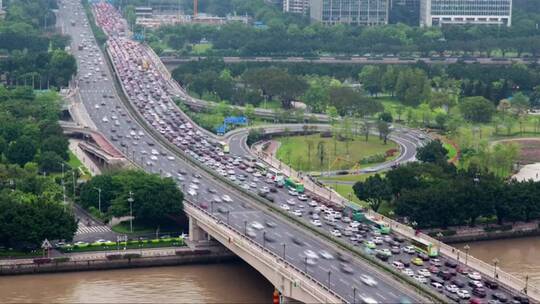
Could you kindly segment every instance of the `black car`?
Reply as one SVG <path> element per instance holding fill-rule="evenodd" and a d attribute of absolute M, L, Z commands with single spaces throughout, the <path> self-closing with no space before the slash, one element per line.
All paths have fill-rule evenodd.
<path fill-rule="evenodd" d="M 492 289 L 497 289 L 499 285 L 498 284 L 496 281 L 488 280 L 490 279 L 485 279 L 484 281 L 484 285 L 489 288 Z"/>
<path fill-rule="evenodd" d="M 379 252 L 377 252 L 376 255 L 376 257 L 383 261 L 387 261 L 389 258 L 390 257 L 386 254 Z"/>
<path fill-rule="evenodd" d="M 450 260 L 446 260 L 448 261 L 445 261 L 444 265 L 451 268 L 456 268 L 458 266 L 457 262 Z"/>
<path fill-rule="evenodd" d="M 268 196 L 268 194 L 265 198 L 269 201 L 273 203 L 275 200 L 273 196 Z"/>
<path fill-rule="evenodd" d="M 472 294 L 478 297 L 482 298 L 486 297 L 487 294 L 485 289 L 480 287 L 477 287 L 473 289 Z"/>
<path fill-rule="evenodd" d="M 347 256 L 339 252 L 337 254 L 337 259 L 342 262 L 349 262 L 350 260 L 351 259 Z"/>
<path fill-rule="evenodd" d="M 305 244 L 304 241 L 296 237 L 292 237 L 291 240 L 292 238 L 293 243 L 299 246 L 303 246 Z"/>
<path fill-rule="evenodd" d="M 512 298 L 517 301 L 521 304 L 529 304 L 530 301 L 529 300 L 527 296 L 525 295 L 516 295 Z"/>
<path fill-rule="evenodd" d="M 455 285 L 460 288 L 462 288 L 466 285 L 465 282 L 462 281 L 455 278 L 451 281 L 454 285 Z"/>
<path fill-rule="evenodd" d="M 429 261 L 430 257 L 426 254 L 422 252 L 419 252 L 417 255 L 418 257 L 424 261 Z"/>
<path fill-rule="evenodd" d="M 399 243 L 403 243 L 405 240 L 405 238 L 401 236 L 396 236 L 394 237 L 394 241 L 395 241 Z"/>
<path fill-rule="evenodd" d="M 461 298 L 456 294 L 448 292 L 447 293 L 446 291 L 445 296 L 455 302 L 459 303 L 461 300 Z"/>
<path fill-rule="evenodd" d="M 277 189 L 273 187 L 272 186 L 269 190 L 271 191 L 269 192 L 276 193 L 277 191 Z"/>
<path fill-rule="evenodd" d="M 508 301 L 508 299 L 505 294 L 498 292 L 493 294 L 492 293 L 492 298 L 498 300 L 500 302 L 504 303 Z"/>

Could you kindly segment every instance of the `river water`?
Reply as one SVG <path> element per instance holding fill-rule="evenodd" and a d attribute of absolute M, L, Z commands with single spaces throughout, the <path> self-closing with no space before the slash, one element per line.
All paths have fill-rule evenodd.
<path fill-rule="evenodd" d="M 540 286 L 540 237 L 529 237 L 488 241 L 483 241 L 468 243 L 470 247 L 469 251 L 471 255 L 484 261 L 491 264 L 494 258 L 498 258 L 499 262 L 498 267 L 520 278 L 525 279 L 526 274 L 529 276 L 529 284 L 537 286 Z M 464 243 L 452 244 L 455 247 L 463 251 Z"/>
<path fill-rule="evenodd" d="M 49 274 L 0 277 L 0 303 L 153 303 L 268 303 L 272 301 L 273 288 L 269 282 L 257 272 L 245 263 L 232 263 L 229 264 L 195 265 L 117 270 Z"/>

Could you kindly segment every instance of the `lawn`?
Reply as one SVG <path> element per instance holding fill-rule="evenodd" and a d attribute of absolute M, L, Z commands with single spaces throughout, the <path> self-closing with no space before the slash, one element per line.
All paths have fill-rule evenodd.
<path fill-rule="evenodd" d="M 330 177 L 322 177 L 318 179 L 322 181 L 323 182 L 341 181 L 350 182 L 364 181 L 369 177 L 375 175 L 375 173 L 367 173 L 367 174 L 347 175 L 338 175 Z M 384 176 L 384 173 L 379 175 Z"/>
<path fill-rule="evenodd" d="M 155 228 L 141 225 L 134 223 L 133 224 L 133 233 L 140 234 L 148 234 L 155 233 Z M 131 233 L 129 220 L 118 224 L 112 227 L 112 230 L 115 232 L 125 234 L 129 234 Z"/>
<path fill-rule="evenodd" d="M 212 45 L 211 43 L 201 43 L 197 44 L 194 44 L 192 47 L 192 52 L 197 55 L 201 55 L 205 54 L 208 50 L 211 50 L 213 46 Z"/>
<path fill-rule="evenodd" d="M 312 135 L 302 136 L 280 137 L 275 139 L 280 141 L 281 145 L 277 152 L 277 158 L 290 165 L 297 170 L 306 171 L 315 171 L 342 170 L 351 169 L 356 166 L 358 162 L 364 158 L 375 155 L 384 155 L 387 150 L 399 148 L 395 143 L 390 141 L 385 145 L 379 140 L 377 136 L 370 136 L 368 142 L 364 141 L 363 137 L 358 137 L 354 140 L 348 142 L 348 151 L 346 141 L 336 141 L 332 138 L 322 138 L 319 133 Z M 317 155 L 319 142 L 324 144 L 324 155 L 322 163 Z"/>
<path fill-rule="evenodd" d="M 158 239 L 136 241 L 120 242 L 121 243 L 111 242 L 99 244 L 96 243 L 70 246 L 72 245 L 67 245 L 61 248 L 60 247 L 60 251 L 67 253 L 78 252 L 101 251 L 121 250 L 125 248 L 128 249 L 141 249 L 148 248 L 171 247 L 179 247 L 185 245 L 183 238 L 177 237 L 176 238 Z"/>

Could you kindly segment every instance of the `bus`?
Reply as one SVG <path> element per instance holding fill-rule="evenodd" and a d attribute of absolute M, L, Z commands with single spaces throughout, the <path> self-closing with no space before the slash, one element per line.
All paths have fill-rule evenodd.
<path fill-rule="evenodd" d="M 289 178 L 285 179 L 285 185 L 293 189 L 297 192 L 299 193 L 303 193 L 304 191 L 304 185 L 298 181 L 293 179 L 294 178 Z"/>
<path fill-rule="evenodd" d="M 226 154 L 230 152 L 230 148 L 228 144 L 229 143 L 223 142 L 218 142 L 220 148 L 222 149 L 223 153 L 227 153 Z"/>
<path fill-rule="evenodd" d="M 374 226 L 378 229 L 381 234 L 386 234 L 384 235 L 390 234 L 391 230 L 390 226 L 385 222 L 382 221 L 372 220 Z"/>
<path fill-rule="evenodd" d="M 255 168 L 260 171 L 262 175 L 266 175 L 268 168 L 266 165 L 260 162 L 256 162 L 255 164 Z"/>
<path fill-rule="evenodd" d="M 430 257 L 437 257 L 438 255 L 438 247 L 429 242 L 422 239 L 415 238 L 411 238 L 411 243 L 415 248 L 417 252 L 421 252 L 426 254 Z"/>
<path fill-rule="evenodd" d="M 270 179 L 271 178 L 275 181 L 281 177 L 282 179 L 283 175 L 279 170 L 278 170 L 274 168 L 269 168 L 267 171 L 267 175 L 271 175 Z"/>

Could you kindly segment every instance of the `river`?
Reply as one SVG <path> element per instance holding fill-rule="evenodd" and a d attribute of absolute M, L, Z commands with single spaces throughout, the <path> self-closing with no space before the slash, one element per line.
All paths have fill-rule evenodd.
<path fill-rule="evenodd" d="M 273 288 L 269 282 L 246 263 L 239 263 L 146 268 L 98 271 L 0 277 L 0 303 L 153 303 L 268 303 L 272 301 Z"/>
<path fill-rule="evenodd" d="M 485 241 L 467 243 L 470 247 L 469 253 L 473 256 L 491 264 L 494 258 L 498 259 L 500 268 L 520 278 L 524 279 L 527 274 L 529 277 L 529 284 L 537 286 L 540 286 L 540 237 L 525 237 L 521 238 Z M 462 250 L 466 243 L 451 244 L 453 246 Z"/>

